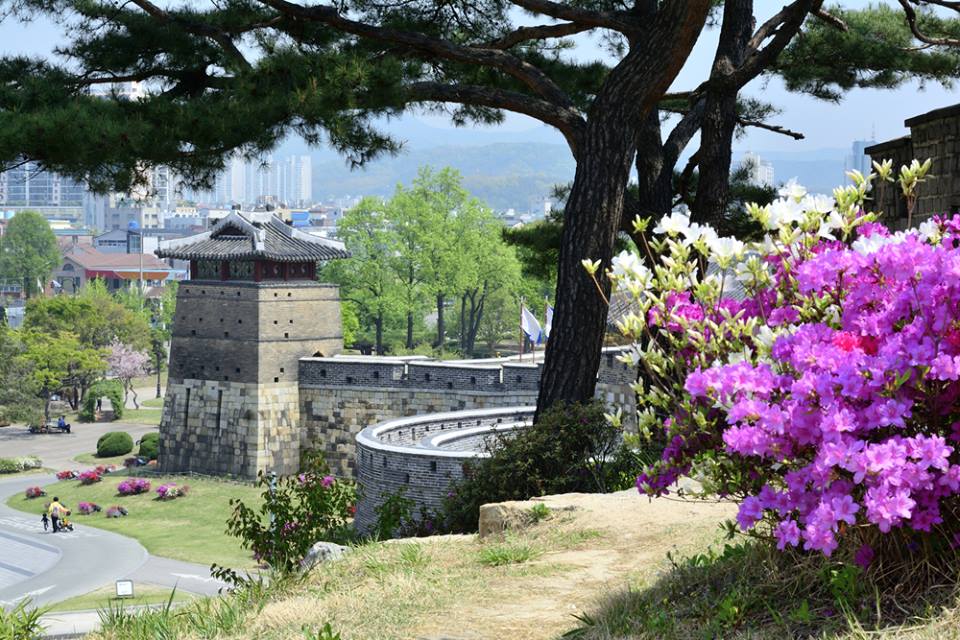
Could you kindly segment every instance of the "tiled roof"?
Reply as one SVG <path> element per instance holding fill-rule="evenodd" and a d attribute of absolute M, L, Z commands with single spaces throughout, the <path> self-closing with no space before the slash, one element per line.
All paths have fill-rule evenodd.
<path fill-rule="evenodd" d="M 234 211 L 220 220 L 210 231 L 180 239 L 162 241 L 156 253 L 160 257 L 190 260 L 205 259 L 219 260 L 240 259 L 265 259 L 283 262 L 314 262 L 350 257 L 342 243 L 309 234 L 293 228 L 271 213 L 242 213 Z"/>
<path fill-rule="evenodd" d="M 146 254 L 142 255 L 134 253 L 104 253 L 88 245 L 73 245 L 64 252 L 64 256 L 88 270 L 140 269 L 141 264 L 144 269 L 155 270 L 170 270 L 169 265 L 156 257 Z"/>

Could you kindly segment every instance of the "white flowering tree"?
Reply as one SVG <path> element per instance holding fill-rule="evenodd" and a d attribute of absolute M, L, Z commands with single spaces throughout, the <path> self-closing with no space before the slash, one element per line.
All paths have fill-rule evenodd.
<path fill-rule="evenodd" d="M 124 403 L 126 403 L 129 395 L 132 395 L 135 408 L 140 409 L 137 395 L 132 383 L 135 379 L 148 373 L 147 367 L 150 357 L 144 352 L 138 351 L 120 341 L 114 340 L 110 346 L 110 352 L 107 358 L 110 373 L 121 382 L 124 390 Z"/>

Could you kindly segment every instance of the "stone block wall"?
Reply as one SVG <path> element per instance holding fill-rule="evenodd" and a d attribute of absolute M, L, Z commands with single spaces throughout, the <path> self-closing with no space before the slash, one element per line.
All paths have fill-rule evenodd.
<path fill-rule="evenodd" d="M 414 515 L 418 516 L 421 505 L 434 512 L 439 510 L 451 484 L 463 477 L 463 464 L 484 454 L 474 449 L 458 450 L 422 441 L 425 436 L 441 436 L 468 429 L 489 434 L 499 431 L 521 428 L 532 420 L 533 407 L 512 407 L 503 409 L 466 411 L 401 419 L 366 428 L 357 438 L 357 480 L 361 495 L 357 508 L 354 524 L 360 533 L 369 533 L 376 523 L 376 509 L 389 496 L 403 489 L 405 497 L 415 501 Z"/>
<path fill-rule="evenodd" d="M 252 479 L 261 471 L 274 471 L 280 474 L 295 473 L 299 468 L 300 439 L 298 391 L 296 383 L 286 382 L 265 384 L 187 379 L 168 383 L 161 422 L 159 459 L 161 471 L 184 472 L 231 476 Z"/>
<path fill-rule="evenodd" d="M 322 451 L 335 474 L 345 477 L 354 477 L 356 468 L 356 435 L 365 427 L 395 418 L 470 409 L 535 405 L 537 391 L 519 390 L 508 392 L 477 391 L 466 389 L 449 389 L 444 386 L 433 388 L 388 388 L 334 385 L 301 385 L 299 390 L 301 425 L 301 444 L 302 448 Z"/>

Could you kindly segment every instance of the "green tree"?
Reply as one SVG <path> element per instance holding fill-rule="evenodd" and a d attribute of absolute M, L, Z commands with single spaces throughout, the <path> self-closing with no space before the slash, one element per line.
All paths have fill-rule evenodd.
<path fill-rule="evenodd" d="M 10 329 L 4 324 L 0 323 L 0 422 L 19 421 L 35 422 L 43 416 L 43 408 L 33 383 L 31 367 L 20 357 L 26 348 L 18 332 Z"/>
<path fill-rule="evenodd" d="M 22 283 L 25 294 L 30 297 L 42 292 L 52 273 L 61 260 L 61 254 L 54 234 L 45 218 L 37 212 L 29 211 L 20 211 L 9 221 L 6 232 L 0 236 L 0 280 L 17 280 Z"/>
<path fill-rule="evenodd" d="M 424 108 L 446 111 L 455 123 L 499 122 L 507 110 L 540 120 L 562 132 L 576 161 L 576 173 L 565 208 L 558 267 L 556 320 L 541 385 L 540 407 L 592 398 L 607 310 L 580 265 L 585 258 L 610 262 L 620 224 L 635 213 L 666 212 L 677 157 L 699 132 L 697 219 L 726 210 L 731 137 L 741 125 L 771 126 L 740 109 L 739 93 L 748 82 L 777 69 L 778 58 L 807 24 L 822 22 L 834 29 L 853 29 L 825 10 L 823 0 L 792 0 L 765 21 L 756 20 L 753 0 L 657 0 L 566 2 L 547 0 L 448 2 L 367 0 L 316 4 L 276 0 L 158 4 L 144 0 L 118 6 L 110 0 L 24 0 L 7 4 L 23 17 L 50 13 L 70 29 L 63 63 L 12 57 L 0 61 L 0 160 L 15 162 L 22 157 L 42 158 L 47 168 L 89 180 L 95 187 L 126 190 L 159 163 L 206 186 L 231 153 L 268 151 L 293 130 L 312 143 L 327 142 L 357 164 L 401 145 L 373 125 L 378 119 Z M 899 0 L 913 39 L 900 53 L 924 55 L 955 43 L 949 23 L 940 31 L 932 9 L 950 10 L 955 4 L 941 0 Z M 709 77 L 688 92 L 666 95 L 704 28 L 719 24 L 720 36 Z M 151 91 L 141 100 L 93 97 L 86 87 L 125 80 L 143 81 Z M 585 62 L 569 52 L 593 34 L 605 46 L 608 62 Z M 823 55 L 822 60 L 851 69 L 872 50 L 873 38 L 848 59 Z M 675 128 L 665 137 L 660 116 L 668 110 L 682 115 Z M 627 183 L 634 167 L 641 178 L 637 198 L 627 203 Z M 600 276 L 601 289 L 610 288 L 605 275 Z"/>
<path fill-rule="evenodd" d="M 32 330 L 21 333 L 25 349 L 17 357 L 18 363 L 28 371 L 30 380 L 37 394 L 43 401 L 43 414 L 45 419 L 49 421 L 49 407 L 51 396 L 65 388 L 82 384 L 89 383 L 103 375 L 106 369 L 105 350 L 84 346 L 75 334 L 65 331 L 54 333 Z"/>
<path fill-rule="evenodd" d="M 324 277 L 341 285 L 341 298 L 353 304 L 362 317 L 371 320 L 375 330 L 374 347 L 378 355 L 384 353 L 383 328 L 389 314 L 395 313 L 398 307 L 397 280 L 391 266 L 395 243 L 395 239 L 386 214 L 387 207 L 379 198 L 367 197 L 344 215 L 338 226 L 338 235 L 352 254 L 350 258 L 331 262 L 324 269 Z"/>

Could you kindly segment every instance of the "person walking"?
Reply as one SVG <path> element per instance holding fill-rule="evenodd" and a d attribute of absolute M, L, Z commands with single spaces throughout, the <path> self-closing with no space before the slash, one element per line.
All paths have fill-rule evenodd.
<path fill-rule="evenodd" d="M 59 524 L 60 519 L 65 509 L 60 503 L 58 497 L 54 497 L 48 508 L 48 513 L 50 517 L 53 533 L 57 533 L 60 529 Z"/>

